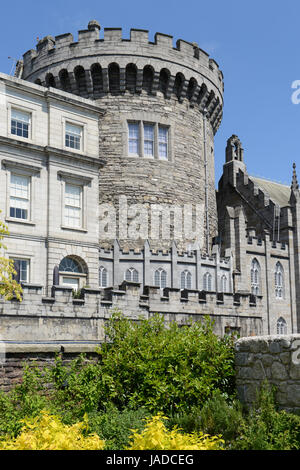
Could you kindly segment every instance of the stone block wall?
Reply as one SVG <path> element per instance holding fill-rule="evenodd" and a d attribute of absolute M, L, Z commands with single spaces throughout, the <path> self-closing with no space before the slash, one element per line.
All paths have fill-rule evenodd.
<path fill-rule="evenodd" d="M 238 395 L 241 401 L 249 406 L 255 401 L 257 391 L 265 380 L 276 387 L 276 400 L 280 408 L 289 411 L 296 412 L 300 412 L 300 334 L 294 334 L 292 335 L 286 335 L 266 336 L 242 338 L 236 342 L 235 347 L 236 383 Z"/>

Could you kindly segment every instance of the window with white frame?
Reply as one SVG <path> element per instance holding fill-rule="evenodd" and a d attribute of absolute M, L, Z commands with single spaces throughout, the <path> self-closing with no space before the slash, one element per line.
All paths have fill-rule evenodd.
<path fill-rule="evenodd" d="M 29 283 L 29 260 L 14 258 L 13 257 L 14 266 L 15 272 L 16 270 L 16 275 L 14 276 L 17 281 L 17 282 L 24 283 Z"/>
<path fill-rule="evenodd" d="M 192 287 L 192 277 L 191 273 L 187 270 L 181 272 L 181 289 L 191 289 Z"/>
<path fill-rule="evenodd" d="M 206 272 L 203 277 L 203 290 L 208 292 L 212 291 L 212 275 L 208 272 Z"/>
<path fill-rule="evenodd" d="M 255 295 L 256 296 L 260 294 L 260 266 L 258 261 L 256 260 L 258 259 L 253 259 L 251 265 L 251 294 Z"/>
<path fill-rule="evenodd" d="M 66 122 L 65 127 L 65 146 L 69 148 L 77 150 L 81 150 L 82 148 L 82 138 L 83 130 L 82 126 L 80 126 Z"/>
<path fill-rule="evenodd" d="M 80 186 L 68 183 L 65 183 L 65 189 L 64 212 L 64 225 L 68 227 L 75 228 L 82 228 L 82 187 Z"/>
<path fill-rule="evenodd" d="M 281 317 L 280 317 L 277 322 L 277 334 L 279 335 L 283 335 L 287 334 L 287 324 L 285 320 Z"/>
<path fill-rule="evenodd" d="M 161 268 L 159 268 L 159 269 L 155 271 L 154 278 L 154 285 L 161 288 L 162 289 L 166 287 L 167 285 L 167 275 L 166 271 Z"/>
<path fill-rule="evenodd" d="M 103 288 L 107 287 L 108 285 L 108 273 L 106 268 L 102 266 L 99 269 L 99 286 Z"/>
<path fill-rule="evenodd" d="M 30 136 L 30 132 L 31 114 L 17 109 L 12 108 L 11 111 L 11 134 L 14 135 L 28 139 Z"/>
<path fill-rule="evenodd" d="M 275 293 L 276 299 L 283 299 L 284 293 L 284 273 L 283 268 L 280 262 L 277 262 L 275 269 Z"/>
<path fill-rule="evenodd" d="M 29 220 L 30 204 L 30 177 L 12 173 L 10 175 L 10 189 L 9 212 L 9 217 L 24 220 Z"/>
<path fill-rule="evenodd" d="M 147 157 L 154 157 L 154 125 L 150 124 L 144 124 L 144 156 Z"/>
<path fill-rule="evenodd" d="M 125 275 L 125 280 L 130 282 L 134 282 L 138 283 L 139 281 L 139 275 L 138 271 L 134 268 L 130 268 L 126 270 Z"/>
<path fill-rule="evenodd" d="M 141 121 L 137 122 L 128 122 L 128 154 L 134 156 L 147 157 L 165 160 L 169 160 L 169 128 L 156 123 L 151 123 Z"/>
<path fill-rule="evenodd" d="M 158 126 L 158 155 L 159 159 L 166 160 L 168 160 L 168 128 L 164 126 Z"/>
<path fill-rule="evenodd" d="M 139 149 L 140 145 L 140 137 L 139 124 L 137 123 L 128 123 L 129 138 L 128 143 L 129 141 L 129 154 L 132 155 L 139 155 L 140 151 Z"/>

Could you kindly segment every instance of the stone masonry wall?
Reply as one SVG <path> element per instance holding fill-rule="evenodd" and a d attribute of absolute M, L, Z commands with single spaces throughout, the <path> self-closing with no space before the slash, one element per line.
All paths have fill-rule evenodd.
<path fill-rule="evenodd" d="M 242 402 L 249 406 L 256 400 L 256 392 L 265 380 L 276 387 L 276 400 L 281 409 L 294 412 L 300 412 L 300 334 L 294 334 L 292 335 L 264 336 L 243 338 L 238 340 L 235 345 L 236 384 L 239 397 Z"/>

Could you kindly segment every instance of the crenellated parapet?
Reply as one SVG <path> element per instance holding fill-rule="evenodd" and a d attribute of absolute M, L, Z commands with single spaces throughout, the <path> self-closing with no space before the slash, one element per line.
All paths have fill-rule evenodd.
<path fill-rule="evenodd" d="M 99 36 L 100 26 L 96 21 L 91 21 L 86 30 L 78 31 L 78 40 L 74 41 L 73 35 L 69 33 L 54 37 L 46 36 L 38 42 L 36 48 L 24 53 L 23 60 L 22 78 L 41 85 L 54 87 L 92 99 L 99 99 L 108 94 L 121 94 L 127 91 L 138 94 L 143 91 L 155 95 L 160 91 L 167 100 L 174 96 L 181 102 L 188 100 L 191 107 L 198 106 L 202 112 L 205 108 L 216 133 L 222 118 L 224 84 L 223 75 L 217 63 L 195 43 L 179 39 L 174 48 L 172 36 L 156 32 L 153 42 L 149 40 L 149 31 L 131 28 L 129 40 L 122 37 L 122 28 L 104 28 L 103 39 Z"/>
<path fill-rule="evenodd" d="M 136 320 L 143 318 L 148 318 L 157 313 L 163 315 L 166 323 L 175 321 L 182 325 L 188 324 L 192 321 L 199 321 L 209 315 L 215 322 L 216 333 L 223 336 L 226 328 L 238 329 L 243 337 L 257 331 L 262 331 L 263 308 L 260 297 L 253 298 L 250 294 L 241 295 L 223 294 L 193 290 L 183 290 L 172 288 L 161 289 L 154 286 L 146 286 L 141 294 L 139 283 L 124 281 L 117 287 L 111 287 L 104 289 L 94 289 L 86 288 L 82 290 L 80 298 L 74 298 L 71 287 L 53 286 L 51 297 L 44 297 L 42 285 L 23 285 L 23 301 L 0 301 L 1 339 L 7 341 L 100 341 L 105 341 L 104 330 L 104 324 L 111 316 L 114 311 L 121 311 L 127 319 Z"/>

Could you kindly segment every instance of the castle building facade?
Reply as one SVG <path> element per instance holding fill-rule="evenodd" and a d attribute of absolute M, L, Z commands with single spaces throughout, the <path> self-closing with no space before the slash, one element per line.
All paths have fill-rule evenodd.
<path fill-rule="evenodd" d="M 14 260 L 17 280 L 23 285 L 23 302 L 0 300 L 0 336 L 7 341 L 103 341 L 103 325 L 113 310 L 118 309 L 131 318 L 148 317 L 158 312 L 168 321 L 175 320 L 182 325 L 209 315 L 214 319 L 216 332 L 221 335 L 236 330 L 241 336 L 298 332 L 300 327 L 299 251 L 300 223 L 299 189 L 295 167 L 291 187 L 252 177 L 247 172 L 241 143 L 235 134 L 228 140 L 223 174 L 216 192 L 214 176 L 214 138 L 222 119 L 223 95 L 223 76 L 217 64 L 197 45 L 178 40 L 174 49 L 172 36 L 156 33 L 154 42 L 149 42 L 148 31 L 132 29 L 129 39 L 123 39 L 121 29 L 106 28 L 100 40 L 100 24 L 91 20 L 87 30 L 79 31 L 77 43 L 71 34 L 45 37 L 17 63 L 15 77 L 0 74 L 0 214 L 9 227 L 6 256 Z"/>

